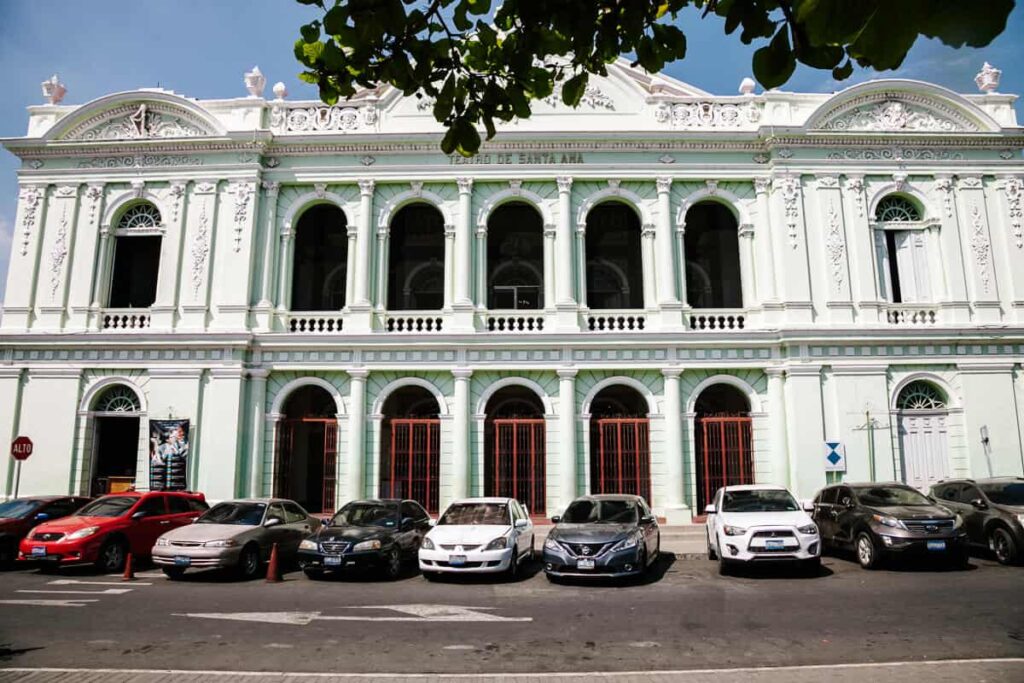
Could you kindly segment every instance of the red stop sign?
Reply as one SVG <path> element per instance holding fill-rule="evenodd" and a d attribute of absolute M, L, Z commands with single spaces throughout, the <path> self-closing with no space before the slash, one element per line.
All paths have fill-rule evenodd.
<path fill-rule="evenodd" d="M 23 436 L 19 436 L 12 442 L 11 451 L 11 456 L 17 460 L 25 460 L 33 453 L 33 443 L 30 438 Z"/>

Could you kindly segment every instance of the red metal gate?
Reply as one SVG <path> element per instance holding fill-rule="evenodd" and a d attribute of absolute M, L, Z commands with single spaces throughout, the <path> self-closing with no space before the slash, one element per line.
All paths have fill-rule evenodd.
<path fill-rule="evenodd" d="M 515 498 L 526 506 L 531 515 L 544 515 L 546 511 L 545 476 L 546 451 L 545 444 L 545 420 L 541 418 L 496 418 L 490 421 L 493 446 L 485 464 L 485 495 Z"/>
<path fill-rule="evenodd" d="M 709 504 L 718 488 L 729 485 L 753 483 L 752 430 L 752 419 L 748 416 L 699 416 L 695 419 L 698 513 L 703 514 L 704 507 Z"/>
<path fill-rule="evenodd" d="M 393 418 L 388 420 L 382 442 L 384 446 L 380 474 L 380 491 L 382 497 L 411 499 L 420 503 L 430 513 L 437 514 L 439 505 L 439 484 L 440 420 L 435 418 Z"/>
<path fill-rule="evenodd" d="M 333 513 L 335 508 L 337 477 L 337 439 L 338 425 L 336 419 L 314 418 L 300 418 L 278 421 L 275 437 L 275 455 L 273 477 L 273 496 L 297 500 L 296 492 L 292 488 L 292 469 L 296 430 L 301 425 L 322 426 L 322 448 L 319 455 L 322 460 L 318 468 L 321 473 L 321 510 L 309 510 L 313 512 Z M 307 457 L 319 457 L 314 452 L 308 450 Z"/>
<path fill-rule="evenodd" d="M 651 501 L 649 422 L 648 418 L 601 418 L 594 421 L 591 438 L 591 493 L 622 493 L 642 496 L 650 505 Z"/>

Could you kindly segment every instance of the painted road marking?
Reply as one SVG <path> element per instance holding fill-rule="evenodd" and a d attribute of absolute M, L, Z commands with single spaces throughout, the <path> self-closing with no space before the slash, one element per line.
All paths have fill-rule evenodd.
<path fill-rule="evenodd" d="M 111 588 L 98 591 L 74 590 L 66 590 L 24 589 L 15 591 L 18 593 L 44 594 L 60 594 L 97 595 L 116 595 L 130 592 L 134 589 L 129 588 L 115 589 Z"/>
<path fill-rule="evenodd" d="M 74 579 L 56 579 L 58 580 L 49 581 L 47 585 L 91 585 L 114 586 L 125 586 L 123 581 L 110 582 L 102 581 L 85 581 Z M 137 582 L 132 582 L 132 587 L 143 586 L 151 586 L 151 583 Z"/>
<path fill-rule="evenodd" d="M 99 602 L 95 599 L 77 599 L 55 600 L 39 599 L 35 600 L 29 599 L 14 599 L 12 600 L 0 600 L 0 604 L 13 605 L 43 606 L 64 607 L 83 607 L 87 603 Z"/>
<path fill-rule="evenodd" d="M 361 606 L 343 608 L 355 610 L 386 610 L 399 613 L 405 616 L 331 615 L 324 615 L 320 612 L 243 612 L 221 613 L 177 613 L 173 615 L 198 618 L 299 625 L 307 625 L 315 620 L 324 621 L 416 622 L 531 622 L 533 617 L 504 617 L 486 612 L 494 608 L 420 604 L 409 605 Z"/>

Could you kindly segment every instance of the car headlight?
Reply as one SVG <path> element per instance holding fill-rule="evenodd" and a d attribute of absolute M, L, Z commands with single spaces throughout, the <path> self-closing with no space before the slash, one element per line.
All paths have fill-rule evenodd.
<path fill-rule="evenodd" d="M 638 537 L 634 535 L 630 535 L 617 543 L 613 546 L 612 551 L 625 550 L 635 548 L 638 543 Z"/>
<path fill-rule="evenodd" d="M 956 513 L 954 523 L 954 528 L 960 528 L 963 524 L 963 519 L 961 515 Z"/>
<path fill-rule="evenodd" d="M 157 546 L 169 546 L 170 542 L 168 538 L 160 537 L 162 538 L 158 538 L 155 544 Z"/>
<path fill-rule="evenodd" d="M 797 529 L 801 534 L 810 535 L 817 535 L 818 529 L 816 525 L 812 523 L 808 525 L 799 527 Z"/>
<path fill-rule="evenodd" d="M 353 550 L 355 552 L 378 550 L 381 548 L 381 540 L 370 540 L 358 543 L 354 545 Z"/>
<path fill-rule="evenodd" d="M 544 548 L 552 550 L 560 550 L 561 548 L 556 540 L 549 537 L 544 541 Z"/>
<path fill-rule="evenodd" d="M 421 542 L 421 548 L 428 550 L 434 550 L 435 548 L 434 544 L 429 537 L 424 537 Z"/>
<path fill-rule="evenodd" d="M 486 545 L 484 549 L 485 551 L 505 549 L 508 544 L 508 539 L 504 536 L 502 536 L 494 539 Z"/>
<path fill-rule="evenodd" d="M 316 541 L 307 539 L 300 542 L 299 549 L 303 550 L 307 550 L 314 551 L 318 550 L 318 546 Z"/>
<path fill-rule="evenodd" d="M 878 523 L 891 528 L 896 528 L 906 530 L 908 529 L 902 521 L 894 517 L 875 514 L 871 517 Z"/>
<path fill-rule="evenodd" d="M 724 525 L 723 528 L 724 533 L 728 536 L 740 536 L 745 534 L 746 530 L 745 528 L 728 525 Z"/>
<path fill-rule="evenodd" d="M 93 535 L 99 530 L 99 526 L 90 526 L 75 531 L 67 535 L 64 540 L 78 540 Z"/>
<path fill-rule="evenodd" d="M 1019 523 L 1023 526 L 1024 526 L 1024 514 L 1017 514 L 1016 517 Z"/>
<path fill-rule="evenodd" d="M 227 548 L 237 546 L 238 542 L 234 540 L 230 539 L 220 540 L 209 541 L 204 543 L 204 547 L 217 548 Z"/>

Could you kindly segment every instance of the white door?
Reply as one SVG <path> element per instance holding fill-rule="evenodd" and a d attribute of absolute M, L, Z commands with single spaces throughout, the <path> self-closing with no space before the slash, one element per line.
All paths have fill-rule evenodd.
<path fill-rule="evenodd" d="M 947 433 L 947 416 L 945 412 L 935 413 L 904 413 L 899 416 L 899 433 L 904 479 L 905 483 L 924 492 L 933 484 L 949 476 L 948 442 Z"/>

